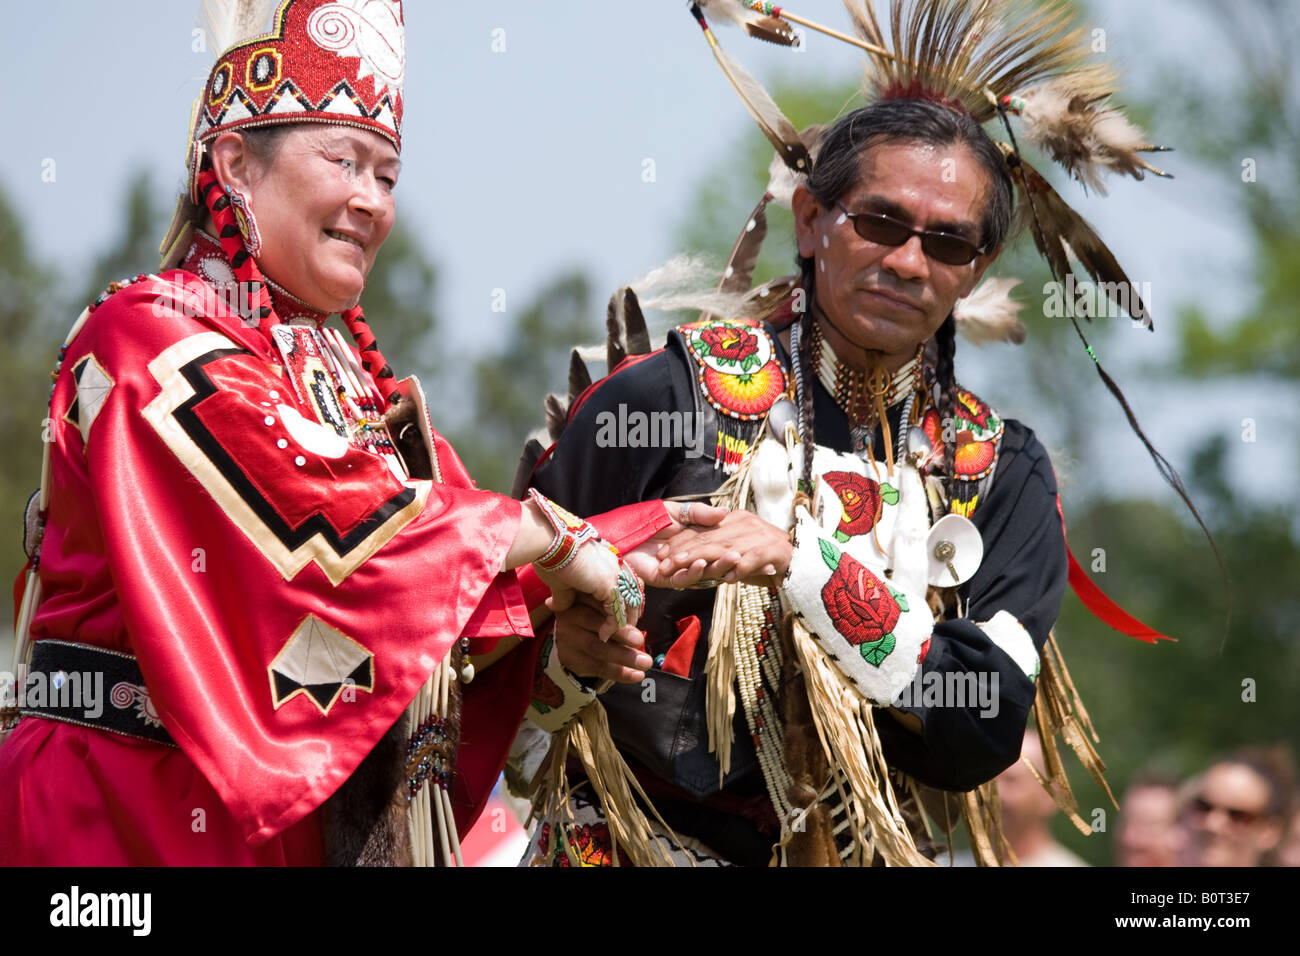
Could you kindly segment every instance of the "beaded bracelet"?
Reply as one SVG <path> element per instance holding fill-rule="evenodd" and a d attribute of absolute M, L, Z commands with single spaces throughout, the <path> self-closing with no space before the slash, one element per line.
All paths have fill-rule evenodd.
<path fill-rule="evenodd" d="M 571 562 L 582 544 L 599 539 L 598 531 L 588 522 L 579 518 L 556 504 L 531 487 L 529 494 L 556 532 L 556 538 L 547 552 L 534 562 L 538 568 L 547 571 L 559 570 Z"/>

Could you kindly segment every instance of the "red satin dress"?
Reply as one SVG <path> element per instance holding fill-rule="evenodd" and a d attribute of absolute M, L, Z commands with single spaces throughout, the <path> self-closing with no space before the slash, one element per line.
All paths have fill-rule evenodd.
<path fill-rule="evenodd" d="M 471 652 L 481 652 L 507 634 L 532 635 L 517 575 L 499 572 L 521 522 L 519 501 L 476 489 L 448 442 L 433 432 L 440 481 L 399 480 L 376 454 L 351 444 L 341 452 L 310 440 L 318 416 L 289 383 L 281 356 L 264 335 L 224 307 L 201 277 L 225 263 L 219 247 L 200 235 L 181 269 L 136 282 L 111 296 L 91 314 L 66 351 L 52 397 L 50 503 L 40 562 L 42 597 L 31 638 L 70 641 L 135 655 L 149 696 L 138 719 L 159 718 L 177 748 L 72 723 L 25 716 L 0 750 L 0 863 L 13 865 L 314 864 L 322 857 L 315 810 L 343 783 L 405 708 L 458 637 L 471 638 Z M 482 809 L 526 706 L 537 642 L 529 640 L 467 685 L 454 795 L 462 833 Z M 295 635 L 314 626 L 369 662 L 372 687 L 357 686 L 324 706 L 307 694 L 277 691 L 273 665 L 294 650 Z M 296 318 L 292 306 L 279 297 L 282 319 Z M 663 522 L 638 521 L 646 538 Z"/>

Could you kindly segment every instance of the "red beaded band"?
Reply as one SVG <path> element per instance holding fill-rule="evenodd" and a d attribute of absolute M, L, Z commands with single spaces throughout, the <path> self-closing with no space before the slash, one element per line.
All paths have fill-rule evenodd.
<path fill-rule="evenodd" d="M 588 522 L 579 518 L 554 503 L 531 487 L 528 494 L 537 504 L 556 532 L 556 538 L 550 549 L 534 563 L 542 570 L 553 571 L 565 567 L 575 556 L 580 546 L 586 542 L 599 540 L 598 531 Z"/>

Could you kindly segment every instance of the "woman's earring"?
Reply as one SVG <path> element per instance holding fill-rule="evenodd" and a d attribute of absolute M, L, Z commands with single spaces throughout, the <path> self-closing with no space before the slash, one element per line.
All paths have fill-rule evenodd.
<path fill-rule="evenodd" d="M 250 198 L 241 191 L 227 184 L 225 189 L 233 209 L 236 221 L 242 237 L 245 248 L 252 257 L 257 258 L 260 253 L 262 245 L 260 234 L 253 211 Z"/>

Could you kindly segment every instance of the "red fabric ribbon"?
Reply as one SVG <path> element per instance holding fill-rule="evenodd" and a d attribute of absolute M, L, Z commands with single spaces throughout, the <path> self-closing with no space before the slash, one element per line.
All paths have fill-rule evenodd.
<path fill-rule="evenodd" d="M 1071 551 L 1067 539 L 1068 577 L 1070 585 L 1083 604 L 1100 620 L 1112 628 L 1138 640 L 1153 644 L 1160 640 L 1177 641 L 1153 629 L 1131 615 L 1107 596 L 1093 580 L 1088 576 Z M 1058 514 L 1061 519 L 1063 535 L 1065 534 L 1065 521 L 1059 495 L 1057 499 Z"/>

